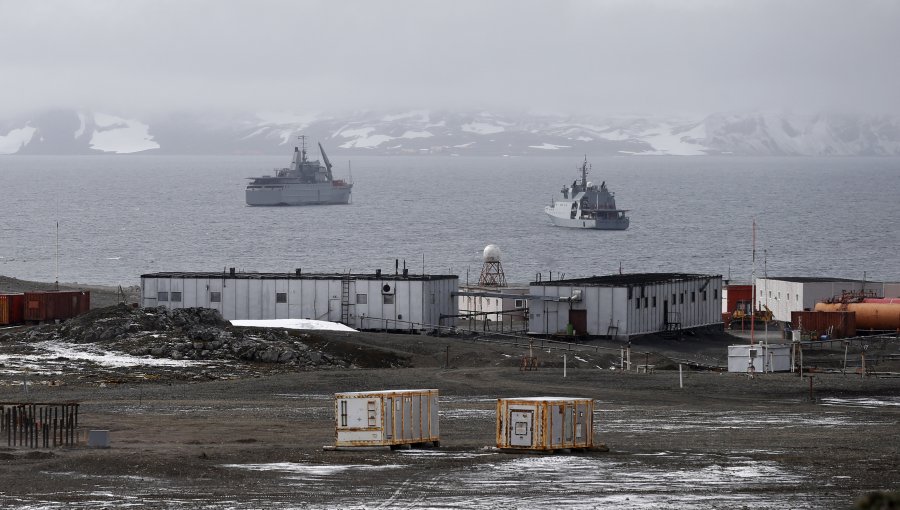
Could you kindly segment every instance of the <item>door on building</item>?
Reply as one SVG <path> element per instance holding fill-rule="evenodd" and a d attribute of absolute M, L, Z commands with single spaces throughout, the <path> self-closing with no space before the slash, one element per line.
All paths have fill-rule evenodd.
<path fill-rule="evenodd" d="M 575 334 L 583 335 L 587 333 L 587 323 L 586 310 L 569 310 L 569 321 L 573 326 Z"/>
<path fill-rule="evenodd" d="M 509 444 L 512 446 L 524 446 L 528 447 L 533 445 L 533 411 L 509 411 Z"/>

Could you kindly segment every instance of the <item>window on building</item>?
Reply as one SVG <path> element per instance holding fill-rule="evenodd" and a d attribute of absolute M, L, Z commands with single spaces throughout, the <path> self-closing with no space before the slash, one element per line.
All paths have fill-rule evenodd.
<path fill-rule="evenodd" d="M 175 302 L 181 302 L 182 300 L 182 292 L 178 292 L 174 291 L 170 293 L 170 301 Z"/>
<path fill-rule="evenodd" d="M 683 304 L 684 302 L 684 292 L 683 292 L 679 294 L 679 304 Z"/>
<path fill-rule="evenodd" d="M 516 299 L 514 303 L 514 306 L 517 308 L 524 308 L 525 306 L 525 299 Z"/>
<path fill-rule="evenodd" d="M 359 304 L 367 304 L 367 294 L 357 294 L 356 297 L 356 303 Z"/>
<path fill-rule="evenodd" d="M 635 302 L 635 307 L 636 309 L 640 309 L 641 305 L 641 301 L 640 298 L 634 300 Z"/>
<path fill-rule="evenodd" d="M 718 299 L 718 289 L 714 289 L 713 292 L 713 299 L 716 300 Z"/>
<path fill-rule="evenodd" d="M 691 291 L 691 301 L 692 303 L 696 301 L 696 293 L 695 291 Z"/>
<path fill-rule="evenodd" d="M 221 292 L 210 292 L 210 302 L 221 302 Z"/>
<path fill-rule="evenodd" d="M 159 302 L 168 301 L 168 292 L 158 292 L 158 300 Z"/>
<path fill-rule="evenodd" d="M 648 307 L 648 299 L 647 297 L 643 297 L 643 307 L 646 308 Z"/>
<path fill-rule="evenodd" d="M 701 297 L 703 301 L 706 301 L 707 299 L 707 291 L 703 290 L 702 293 Z"/>
<path fill-rule="evenodd" d="M 633 289 L 632 287 L 628 287 L 627 292 L 628 296 L 628 299 L 632 299 L 633 297 Z"/>
<path fill-rule="evenodd" d="M 340 400 L 340 414 L 341 426 L 346 427 L 348 422 L 347 403 L 345 400 Z"/>
<path fill-rule="evenodd" d="M 651 301 L 651 305 L 652 307 L 656 307 L 657 305 L 657 300 L 656 296 L 653 296 Z"/>
<path fill-rule="evenodd" d="M 287 293 L 283 292 L 277 292 L 276 295 L 276 303 L 287 303 Z"/>
<path fill-rule="evenodd" d="M 383 295 L 383 303 L 386 304 L 394 304 L 394 295 L 386 294 L 387 295 Z"/>
<path fill-rule="evenodd" d="M 671 301 L 673 305 L 677 303 L 676 296 L 675 292 L 674 294 L 673 292 Z"/>

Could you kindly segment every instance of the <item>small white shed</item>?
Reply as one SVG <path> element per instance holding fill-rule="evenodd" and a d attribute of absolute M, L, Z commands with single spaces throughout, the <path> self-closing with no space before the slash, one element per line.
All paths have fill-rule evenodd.
<path fill-rule="evenodd" d="M 567 449 L 588 449 L 593 447 L 593 410 L 594 404 L 592 399 L 562 397 L 498 398 L 497 407 L 497 447 L 501 449 L 551 451 Z"/>
<path fill-rule="evenodd" d="M 412 390 L 394 390 L 362 392 L 335 393 L 335 399 L 336 447 L 423 445 L 427 443 L 437 447 L 440 442 L 438 389 L 414 389 Z"/>
<path fill-rule="evenodd" d="M 752 365 L 753 371 L 758 373 L 769 372 L 779 372 L 790 371 L 791 365 L 791 359 L 790 344 L 756 344 L 752 346 L 745 344 L 741 345 L 733 345 L 728 347 L 728 372 L 747 373 Z"/>

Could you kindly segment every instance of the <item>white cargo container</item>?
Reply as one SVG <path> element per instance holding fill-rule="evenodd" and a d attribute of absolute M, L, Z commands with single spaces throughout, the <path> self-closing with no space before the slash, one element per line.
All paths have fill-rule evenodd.
<path fill-rule="evenodd" d="M 593 449 L 593 400 L 582 398 L 554 397 L 533 397 L 531 398 L 517 398 L 497 399 L 497 447 L 501 449 L 551 451 L 567 449 Z"/>
<path fill-rule="evenodd" d="M 395 390 L 339 393 L 335 393 L 336 447 L 424 445 L 440 446 L 438 389 L 414 389 L 412 390 Z"/>
<path fill-rule="evenodd" d="M 756 344 L 752 347 L 748 344 L 734 345 L 728 347 L 728 372 L 747 373 L 752 365 L 752 370 L 757 373 L 790 371 L 791 361 L 790 345 L 782 344 Z"/>

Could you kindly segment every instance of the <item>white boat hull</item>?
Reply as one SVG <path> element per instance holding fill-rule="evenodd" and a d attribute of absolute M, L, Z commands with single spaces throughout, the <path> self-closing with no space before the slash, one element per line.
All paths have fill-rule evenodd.
<path fill-rule="evenodd" d="M 558 213 L 554 214 L 554 207 L 545 207 L 545 212 L 550 218 L 554 225 L 563 227 L 589 229 L 606 230 L 626 230 L 629 226 L 630 221 L 628 217 L 606 219 L 602 218 L 584 218 L 565 216 L 561 217 Z M 564 210 L 564 212 L 569 212 L 568 206 Z"/>

